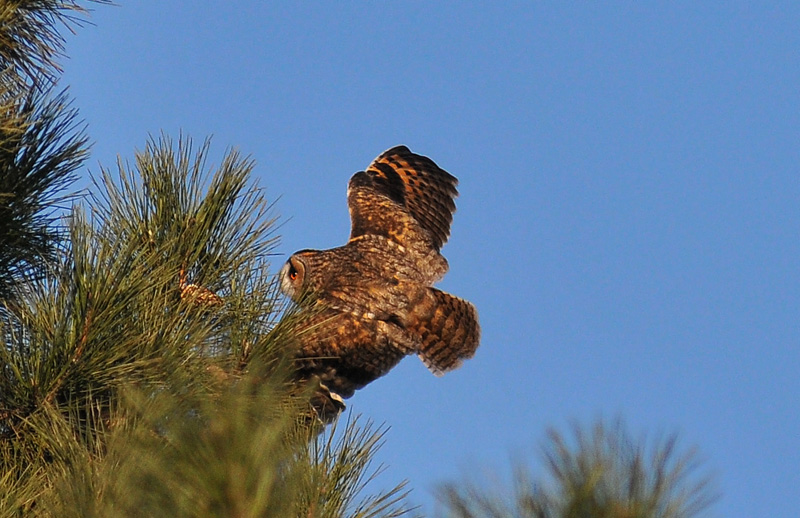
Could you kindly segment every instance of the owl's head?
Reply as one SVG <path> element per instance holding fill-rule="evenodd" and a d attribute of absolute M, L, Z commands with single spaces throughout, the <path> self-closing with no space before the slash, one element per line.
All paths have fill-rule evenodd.
<path fill-rule="evenodd" d="M 309 288 L 306 282 L 306 276 L 308 264 L 303 255 L 304 251 L 292 254 L 282 268 L 279 275 L 280 281 L 281 291 L 297 303 Z"/>

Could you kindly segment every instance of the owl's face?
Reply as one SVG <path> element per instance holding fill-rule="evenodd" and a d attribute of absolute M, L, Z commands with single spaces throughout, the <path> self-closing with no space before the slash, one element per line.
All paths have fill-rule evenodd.
<path fill-rule="evenodd" d="M 293 254 L 287 261 L 282 268 L 279 275 L 281 287 L 281 291 L 295 301 L 299 300 L 305 289 L 306 273 L 307 269 L 306 264 L 299 254 Z"/>

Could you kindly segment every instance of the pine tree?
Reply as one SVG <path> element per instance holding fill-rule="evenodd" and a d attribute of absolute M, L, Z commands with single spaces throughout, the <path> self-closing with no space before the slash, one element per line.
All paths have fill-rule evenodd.
<path fill-rule="evenodd" d="M 709 477 L 696 475 L 699 463 L 693 450 L 680 455 L 676 434 L 655 441 L 632 440 L 621 420 L 609 424 L 599 421 L 589 430 L 575 424 L 572 439 L 552 429 L 542 453 L 548 477 L 537 480 L 521 465 L 515 470 L 513 490 L 490 488 L 488 484 L 472 481 L 444 485 L 437 494 L 443 506 L 443 515 L 452 518 L 686 518 L 699 516 L 707 510 L 716 497 Z"/>

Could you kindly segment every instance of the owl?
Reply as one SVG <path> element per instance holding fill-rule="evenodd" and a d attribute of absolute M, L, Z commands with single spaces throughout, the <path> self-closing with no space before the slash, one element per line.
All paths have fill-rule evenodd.
<path fill-rule="evenodd" d="M 472 357 L 479 345 L 480 331 L 476 309 L 470 302 L 432 287 L 448 271 L 448 263 L 439 251 L 449 237 L 455 205 L 457 179 L 439 167 L 431 159 L 412 153 L 406 146 L 397 146 L 379 155 L 366 170 L 354 174 L 349 181 L 347 197 L 351 221 L 351 236 L 345 245 L 326 250 L 301 250 L 290 256 L 279 274 L 282 291 L 298 304 L 301 317 L 294 360 L 298 377 L 303 380 L 316 380 L 337 403 L 389 371 L 405 356 L 415 354 L 437 376 L 454 369 L 465 359 Z"/>

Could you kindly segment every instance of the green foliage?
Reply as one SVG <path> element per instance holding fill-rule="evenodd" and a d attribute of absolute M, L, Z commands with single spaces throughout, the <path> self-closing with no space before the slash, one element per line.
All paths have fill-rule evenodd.
<path fill-rule="evenodd" d="M 0 124 L 0 300 L 11 298 L 15 290 L 29 277 L 40 278 L 47 264 L 54 259 L 59 236 L 57 229 L 53 227 L 58 208 L 64 205 L 71 197 L 63 194 L 63 189 L 74 181 L 74 172 L 86 158 L 87 140 L 76 124 L 76 112 L 70 108 L 64 93 L 51 97 L 48 93 L 35 90 L 24 96 L 13 97 L 0 93 L 0 110 L 2 117 Z"/>
<path fill-rule="evenodd" d="M 64 470 L 54 492 L 44 504 L 48 515 L 69 517 L 140 516 L 199 517 L 216 516 L 263 517 L 305 516 L 314 517 L 388 517 L 404 515 L 400 488 L 362 500 L 357 495 L 363 486 L 354 484 L 351 477 L 362 477 L 377 444 L 370 425 L 350 424 L 339 441 L 333 441 L 333 429 L 316 439 L 308 436 L 309 431 L 295 426 L 283 393 L 270 383 L 248 378 L 215 398 L 201 398 L 191 401 L 162 392 L 155 395 L 133 392 L 128 404 L 140 417 L 132 425 L 111 434 L 103 463 L 82 463 Z"/>
<path fill-rule="evenodd" d="M 632 439 L 618 420 L 611 426 L 598 422 L 589 433 L 576 425 L 573 442 L 552 429 L 549 434 L 549 442 L 543 451 L 549 478 L 535 483 L 528 471 L 521 467 L 517 469 L 514 478 L 514 491 L 492 490 L 471 483 L 445 485 L 438 494 L 444 506 L 444 515 L 453 518 L 688 518 L 700 515 L 713 501 L 709 479 L 694 476 L 698 465 L 693 451 L 678 455 L 676 435 L 649 445 L 645 440 L 637 442 Z"/>
<path fill-rule="evenodd" d="M 357 418 L 346 423 L 342 433 L 338 434 L 337 423 L 311 444 L 309 449 L 303 450 L 300 459 L 302 466 L 310 465 L 312 469 L 303 471 L 303 508 L 296 516 L 318 516 L 362 518 L 390 518 L 407 515 L 411 511 L 404 502 L 410 490 L 405 490 L 405 481 L 387 492 L 361 497 L 370 483 L 383 472 L 383 465 L 373 469 L 371 465 L 375 452 L 382 446 L 385 429 L 374 430 L 370 422 L 361 427 Z"/>
<path fill-rule="evenodd" d="M 75 2 L 59 0 L 0 0 L 0 300 L 11 299 L 16 289 L 23 288 L 27 277 L 40 277 L 53 255 L 59 240 L 58 229 L 53 226 L 57 212 L 70 198 L 62 192 L 74 179 L 73 173 L 87 156 L 87 139 L 76 123 L 76 111 L 71 109 L 65 93 L 53 94 L 64 42 L 59 30 L 80 24 L 77 16 L 84 11 Z"/>

